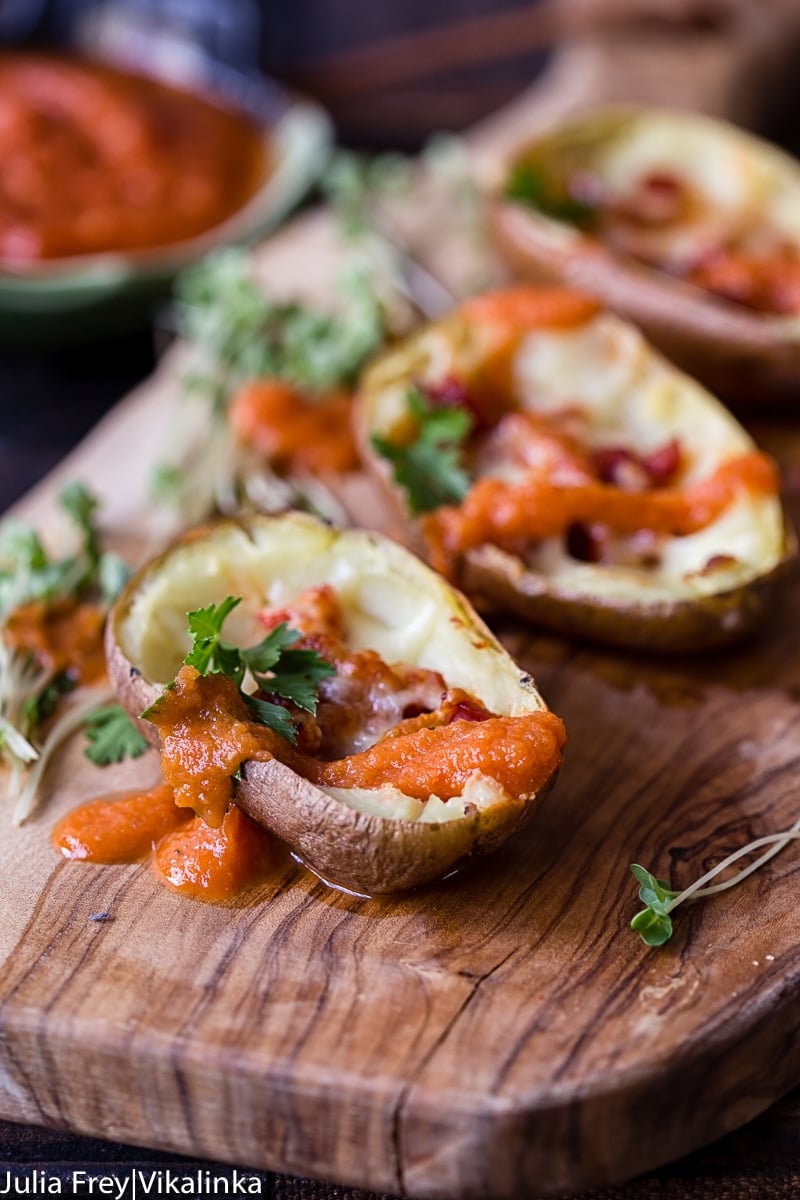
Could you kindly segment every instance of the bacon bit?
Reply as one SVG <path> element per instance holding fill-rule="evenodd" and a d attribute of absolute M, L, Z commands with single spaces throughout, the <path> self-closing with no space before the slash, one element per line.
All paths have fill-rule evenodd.
<path fill-rule="evenodd" d="M 598 476 L 602 482 L 614 485 L 628 491 L 641 491 L 652 488 L 665 486 L 672 482 L 682 463 L 682 452 L 678 439 L 673 439 L 657 450 L 643 456 L 623 447 L 604 447 L 595 451 L 591 457 Z"/>
<path fill-rule="evenodd" d="M 601 481 L 629 491 L 642 491 L 647 489 L 650 484 L 648 473 L 643 463 L 629 450 L 619 447 L 605 447 L 597 450 L 592 454 L 593 464 L 598 476 Z"/>
<path fill-rule="evenodd" d="M 724 554 L 715 554 L 708 560 L 704 566 L 698 573 L 700 575 L 706 575 L 711 574 L 719 570 L 728 568 L 738 564 L 739 560 L 735 556 Z"/>
<path fill-rule="evenodd" d="M 283 622 L 302 634 L 323 634 L 342 641 L 345 636 L 344 622 L 342 609 L 334 590 L 330 585 L 324 584 L 307 588 L 288 605 L 280 607 L 266 607 L 258 613 L 257 619 L 269 633 Z"/>
<path fill-rule="evenodd" d="M 678 177 L 665 171 L 653 170 L 644 175 L 637 183 L 631 199 L 625 205 L 623 215 L 628 219 L 642 224 L 653 225 L 663 225 L 679 220 L 684 214 L 688 203 L 689 195 L 686 183 Z"/>
<path fill-rule="evenodd" d="M 661 448 L 642 458 L 641 461 L 649 476 L 652 486 L 657 487 L 664 486 L 672 482 L 677 474 L 682 464 L 682 452 L 680 444 L 677 439 L 673 439 Z"/>
<path fill-rule="evenodd" d="M 490 718 L 491 714 L 484 706 L 480 704 L 472 697 L 468 697 L 455 704 L 450 715 L 450 723 L 457 720 L 476 721 L 482 721 Z"/>
<path fill-rule="evenodd" d="M 605 526 L 598 524 L 587 524 L 578 522 L 569 527 L 566 534 L 566 545 L 567 553 L 579 562 L 598 563 L 605 561 L 605 555 L 608 539 L 608 531 Z"/>
<path fill-rule="evenodd" d="M 475 697 L 462 689 L 457 688 L 443 692 L 438 706 L 408 717 L 384 734 L 379 740 L 379 744 L 391 739 L 405 736 L 423 729 L 433 729 L 449 725 L 458 720 L 475 722 L 489 719 L 493 714 Z"/>
<path fill-rule="evenodd" d="M 465 381 L 453 375 L 449 375 L 436 383 L 423 382 L 416 385 L 434 408 L 455 409 L 467 412 L 473 419 L 475 431 L 484 431 L 491 428 L 494 422 L 482 408 L 475 394 L 467 385 Z"/>

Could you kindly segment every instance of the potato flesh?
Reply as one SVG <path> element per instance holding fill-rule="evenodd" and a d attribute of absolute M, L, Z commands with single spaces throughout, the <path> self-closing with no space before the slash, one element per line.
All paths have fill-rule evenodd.
<path fill-rule="evenodd" d="M 187 542 L 167 552 L 168 570 L 157 563 L 148 571 L 117 622 L 117 638 L 124 654 L 150 682 L 163 685 L 173 678 L 189 646 L 185 612 L 221 601 L 227 594 L 242 595 L 243 601 L 225 623 L 226 638 L 245 646 L 265 635 L 256 615 L 265 606 L 285 606 L 306 588 L 323 583 L 332 585 L 343 608 L 350 650 L 373 648 L 387 661 L 422 666 L 441 672 L 449 687 L 465 688 L 497 715 L 520 715 L 545 708 L 540 696 L 498 643 L 479 625 L 457 592 L 402 548 L 357 531 L 336 531 L 298 514 L 250 526 L 222 523 L 210 537 Z M 418 820 L 428 807 L 392 788 L 367 792 L 362 789 L 322 789 L 355 808 L 395 819 Z M 504 790 L 487 780 L 476 791 L 471 780 L 462 796 L 434 804 L 423 819 L 441 821 L 464 817 L 466 808 L 510 801 Z"/>

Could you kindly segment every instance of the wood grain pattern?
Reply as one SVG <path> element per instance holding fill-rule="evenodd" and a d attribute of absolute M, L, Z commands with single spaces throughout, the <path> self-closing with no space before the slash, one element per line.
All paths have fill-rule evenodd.
<path fill-rule="evenodd" d="M 743 1123 L 800 1080 L 800 957 L 795 916 L 800 850 L 791 848 L 731 895 L 680 911 L 672 944 L 648 951 L 627 928 L 637 903 L 627 864 L 638 859 L 681 884 L 748 839 L 787 825 L 796 817 L 800 667 L 796 577 L 765 635 L 734 651 L 694 660 L 614 655 L 540 636 L 507 621 L 496 627 L 568 726 L 571 740 L 561 780 L 528 829 L 491 859 L 458 877 L 404 897 L 365 901 L 332 892 L 287 859 L 277 859 L 274 876 L 246 908 L 207 907 L 173 896 L 144 868 L 62 864 L 47 842 L 52 822 L 81 799 L 154 777 L 154 756 L 99 774 L 71 744 L 53 765 L 47 809 L 23 830 L 3 829 L 0 861 L 0 1116 L 417 1196 L 509 1197 L 599 1184 L 651 1168 Z M 54 529 L 53 498 L 65 478 L 85 477 L 103 498 L 110 541 L 135 555 L 153 535 L 145 483 L 175 418 L 177 355 L 18 509 L 21 514 Z M 309 265 L 304 284 L 324 292 L 331 275 L 330 227 L 314 214 L 283 234 L 261 259 L 273 285 L 296 287 L 298 251 Z M 798 480 L 800 433 L 763 423 L 757 432 Z M 350 503 L 371 514 L 370 489 L 361 482 Z"/>

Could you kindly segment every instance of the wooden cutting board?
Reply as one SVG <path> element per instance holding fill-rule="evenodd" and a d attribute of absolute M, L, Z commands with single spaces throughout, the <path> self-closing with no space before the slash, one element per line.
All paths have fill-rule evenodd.
<path fill-rule="evenodd" d="M 510 621 L 495 626 L 569 728 L 571 741 L 560 781 L 529 829 L 482 866 L 412 895 L 378 900 L 355 899 L 329 890 L 285 857 L 276 857 L 274 876 L 245 908 L 211 907 L 174 897 L 144 867 L 99 867 L 63 863 L 48 844 L 54 819 L 87 797 L 150 781 L 158 774 L 154 755 L 101 773 L 85 761 L 78 741 L 65 748 L 47 778 L 46 808 L 22 830 L 4 824 L 0 863 L 0 1117 L 56 1126 L 151 1146 L 418 1196 L 508 1197 L 577 1188 L 629 1176 L 674 1158 L 748 1120 L 800 1080 L 800 948 L 795 930 L 800 847 L 792 847 L 736 891 L 677 914 L 675 940 L 662 950 L 647 950 L 627 926 L 637 906 L 628 864 L 639 860 L 681 885 L 750 838 L 785 827 L 798 816 L 799 585 L 795 577 L 761 638 L 729 652 L 688 660 L 605 653 L 537 635 Z M 174 356 L 17 509 L 57 537 L 54 498 L 65 479 L 81 477 L 100 493 L 110 541 L 135 557 L 154 532 L 145 486 L 174 419 L 179 361 Z M 319 291 L 329 286 L 329 226 L 314 215 L 282 234 L 261 257 L 272 284 L 292 285 L 300 273 Z M 780 458 L 796 488 L 800 471 L 800 432 L 762 423 L 757 435 Z M 369 491 L 362 487 L 352 503 L 370 510 Z"/>

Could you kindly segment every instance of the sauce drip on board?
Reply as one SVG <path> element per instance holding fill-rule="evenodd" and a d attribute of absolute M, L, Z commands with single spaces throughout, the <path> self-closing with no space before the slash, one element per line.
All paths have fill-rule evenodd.
<path fill-rule="evenodd" d="M 103 252 L 143 250 L 178 243 L 215 227 L 243 206 L 262 185 L 268 165 L 261 135 L 250 119 L 201 97 L 143 76 L 104 65 L 48 54 L 0 53 L 0 248 L 0 262 L 15 268 L 50 259 Z"/>
<path fill-rule="evenodd" d="M 269 834 L 234 806 L 228 810 L 216 829 L 176 805 L 172 788 L 163 783 L 145 792 L 135 792 L 119 797 L 103 797 L 80 806 L 61 819 L 52 832 L 52 842 L 66 859 L 103 863 L 133 863 L 149 858 L 155 874 L 172 889 L 197 900 L 220 904 L 237 899 L 266 878 L 276 862 L 276 844 Z"/>

